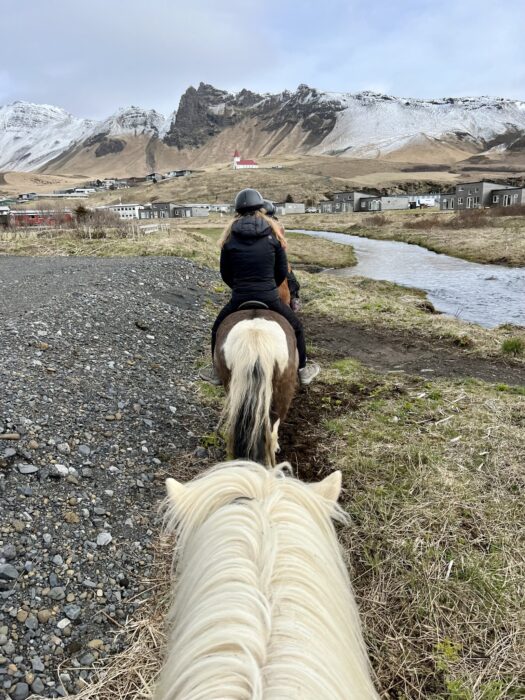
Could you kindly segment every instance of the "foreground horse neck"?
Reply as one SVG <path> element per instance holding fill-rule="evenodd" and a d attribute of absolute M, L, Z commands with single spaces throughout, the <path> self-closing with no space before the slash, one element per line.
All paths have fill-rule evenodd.
<path fill-rule="evenodd" d="M 178 579 L 171 616 L 172 633 L 167 661 L 156 696 L 157 700 L 184 700 L 227 697 L 231 700 L 336 700 L 377 698 L 370 676 L 355 603 L 330 516 L 334 509 L 333 496 L 340 488 L 339 472 L 319 484 L 309 486 L 249 463 L 233 463 L 211 472 L 188 486 L 171 486 L 172 519 L 178 523 L 179 546 Z"/>

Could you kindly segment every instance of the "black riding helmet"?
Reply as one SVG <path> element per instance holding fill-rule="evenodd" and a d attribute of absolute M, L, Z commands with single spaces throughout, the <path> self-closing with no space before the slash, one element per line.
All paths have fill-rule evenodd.
<path fill-rule="evenodd" d="M 261 194 L 257 190 L 250 188 L 246 188 L 238 193 L 235 199 L 235 211 L 241 214 L 245 214 L 259 209 L 264 206 L 264 201 Z"/>
<path fill-rule="evenodd" d="M 268 216 L 272 217 L 275 216 L 276 212 L 276 207 L 274 203 L 268 200 L 264 200 L 263 207 L 265 210 Z"/>

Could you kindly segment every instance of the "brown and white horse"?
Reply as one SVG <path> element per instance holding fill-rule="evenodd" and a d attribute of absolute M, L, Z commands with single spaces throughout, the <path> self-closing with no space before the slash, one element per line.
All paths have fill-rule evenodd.
<path fill-rule="evenodd" d="M 298 363 L 295 332 L 283 316 L 269 310 L 252 309 L 235 312 L 226 318 L 218 329 L 214 362 L 227 394 L 223 417 L 227 438 L 227 446 L 230 457 L 248 459 L 267 465 L 275 465 L 275 454 L 278 450 L 278 431 L 280 420 L 285 418 L 296 390 Z"/>

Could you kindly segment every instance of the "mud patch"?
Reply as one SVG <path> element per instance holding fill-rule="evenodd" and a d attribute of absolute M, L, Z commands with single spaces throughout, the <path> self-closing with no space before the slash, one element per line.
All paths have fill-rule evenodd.
<path fill-rule="evenodd" d="M 318 481 L 333 471 L 331 447 L 327 440 L 326 421 L 356 410 L 362 401 L 366 400 L 379 383 L 372 383 L 367 386 L 355 384 L 345 385 L 344 388 L 318 381 L 307 388 L 303 388 L 295 398 L 290 411 L 280 431 L 280 443 L 281 451 L 277 457 L 278 461 L 288 461 L 292 466 L 294 475 L 305 481 Z"/>

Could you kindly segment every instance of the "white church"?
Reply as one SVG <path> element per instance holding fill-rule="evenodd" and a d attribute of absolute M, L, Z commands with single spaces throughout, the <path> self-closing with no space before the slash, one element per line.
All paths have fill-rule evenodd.
<path fill-rule="evenodd" d="M 242 159 L 240 155 L 238 150 L 236 149 L 233 155 L 233 169 L 253 169 L 259 167 L 256 161 L 252 160 L 248 160 Z"/>

